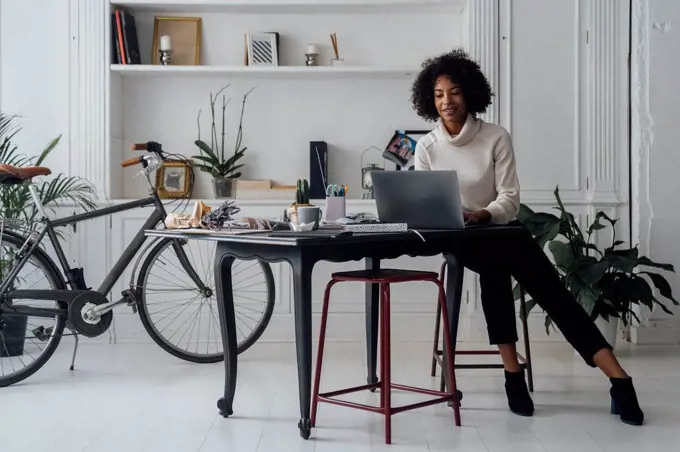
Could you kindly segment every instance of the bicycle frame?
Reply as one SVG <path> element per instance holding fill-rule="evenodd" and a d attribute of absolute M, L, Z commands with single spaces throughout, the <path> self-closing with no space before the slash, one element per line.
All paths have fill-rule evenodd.
<path fill-rule="evenodd" d="M 70 302 L 77 296 L 88 290 L 84 287 L 78 287 L 76 281 L 72 278 L 69 263 L 56 234 L 55 229 L 112 214 L 150 205 L 155 205 L 154 210 L 101 283 L 97 291 L 106 296 L 111 290 L 147 239 L 145 231 L 154 228 L 166 218 L 167 214 L 155 188 L 151 183 L 147 174 L 145 174 L 150 196 L 146 198 L 53 220 L 49 219 L 41 202 L 35 186 L 29 184 L 28 189 L 41 216 L 41 228 L 30 235 L 19 251 L 20 259 L 0 286 L 0 298 L 44 299 Z M 34 249 L 39 246 L 45 235 L 49 237 L 71 290 L 17 290 L 6 293 L 11 283 L 32 255 Z M 200 290 L 205 289 L 205 285 L 191 265 L 178 240 L 173 246 L 180 262 Z M 19 309 L 10 306 L 15 311 L 38 317 L 54 317 L 55 309 L 37 308 L 23 306 Z M 124 298 L 117 301 L 110 301 L 95 308 L 98 314 L 104 313 L 126 300 Z"/>

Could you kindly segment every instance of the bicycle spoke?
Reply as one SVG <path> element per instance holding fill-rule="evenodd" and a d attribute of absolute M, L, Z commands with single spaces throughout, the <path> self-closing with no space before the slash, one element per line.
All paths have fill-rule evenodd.
<path fill-rule="evenodd" d="M 24 379 L 41 367 L 59 342 L 63 328 L 63 321 L 60 317 L 62 311 L 57 302 L 45 300 L 31 300 L 20 298 L 9 298 L 0 300 L 0 386 L 5 386 Z M 36 290 L 53 290 L 63 288 L 50 266 L 40 254 L 31 254 L 21 268 L 14 270 L 15 266 L 20 264 L 19 251 L 26 244 L 26 239 L 7 236 L 2 233 L 0 251 L 3 257 L 2 265 L 7 267 L 5 275 L 16 270 L 16 274 L 8 289 L 9 296 L 15 291 Z M 52 331 L 49 335 L 39 336 L 45 331 Z"/>
<path fill-rule="evenodd" d="M 223 359 L 222 334 L 217 313 L 217 300 L 214 284 L 214 265 L 217 245 L 213 242 L 197 240 L 182 243 L 188 263 L 209 292 L 199 289 L 193 281 L 185 284 L 188 274 L 184 266 L 180 264 L 171 241 L 167 241 L 148 256 L 138 283 L 143 294 L 140 300 L 140 312 L 146 329 L 163 348 L 177 356 L 191 361 L 212 362 Z M 269 267 L 266 275 L 260 261 L 245 261 L 237 259 L 232 264 L 232 291 L 235 308 L 237 344 L 245 344 L 250 341 L 247 347 L 263 332 L 262 321 L 268 322 L 273 306 L 273 293 L 269 290 L 272 279 Z M 178 281 L 189 286 L 183 290 L 174 290 Z"/>

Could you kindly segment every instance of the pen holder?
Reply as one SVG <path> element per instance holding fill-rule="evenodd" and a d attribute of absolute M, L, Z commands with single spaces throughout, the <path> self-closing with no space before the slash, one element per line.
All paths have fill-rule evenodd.
<path fill-rule="evenodd" d="M 326 198 L 326 221 L 334 221 L 338 219 L 346 216 L 346 198 L 343 196 L 330 196 Z"/>

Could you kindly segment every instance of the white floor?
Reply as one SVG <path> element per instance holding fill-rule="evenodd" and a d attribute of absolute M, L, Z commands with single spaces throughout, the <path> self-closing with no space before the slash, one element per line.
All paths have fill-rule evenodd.
<path fill-rule="evenodd" d="M 680 347 L 640 348 L 619 347 L 618 354 L 633 377 L 648 421 L 644 427 L 628 427 L 609 414 L 608 381 L 596 370 L 589 368 L 564 345 L 537 343 L 534 347 L 536 416 L 522 419 L 507 412 L 501 370 L 458 371 L 459 386 L 465 393 L 462 413 L 463 427 L 454 427 L 452 410 L 440 405 L 397 415 L 393 419 L 393 446 L 384 446 L 382 416 L 325 404 L 320 405 L 317 427 L 308 441 L 300 439 L 296 425 L 299 415 L 294 344 L 259 343 L 241 356 L 234 417 L 220 418 L 215 403 L 222 391 L 223 364 L 201 365 L 180 362 L 152 344 L 103 345 L 82 340 L 75 372 L 68 372 L 72 342 L 65 340 L 48 366 L 23 383 L 0 390 L 0 452 L 129 452 L 140 451 L 187 452 L 388 451 L 551 451 L 677 451 L 680 434 Z M 363 384 L 365 378 L 363 345 L 358 343 L 328 345 L 322 390 Z M 439 379 L 429 377 L 428 343 L 396 343 L 393 352 L 393 379 L 403 383 L 437 388 Z M 377 404 L 378 394 L 361 393 L 357 399 Z M 397 403 L 412 401 L 413 396 L 394 396 Z"/>

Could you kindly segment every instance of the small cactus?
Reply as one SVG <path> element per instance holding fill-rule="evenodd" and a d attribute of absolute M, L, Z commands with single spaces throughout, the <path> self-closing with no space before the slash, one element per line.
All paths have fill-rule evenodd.
<path fill-rule="evenodd" d="M 305 179 L 300 179 L 297 181 L 296 204 L 301 205 L 307 205 L 310 203 L 309 192 L 309 182 Z"/>

